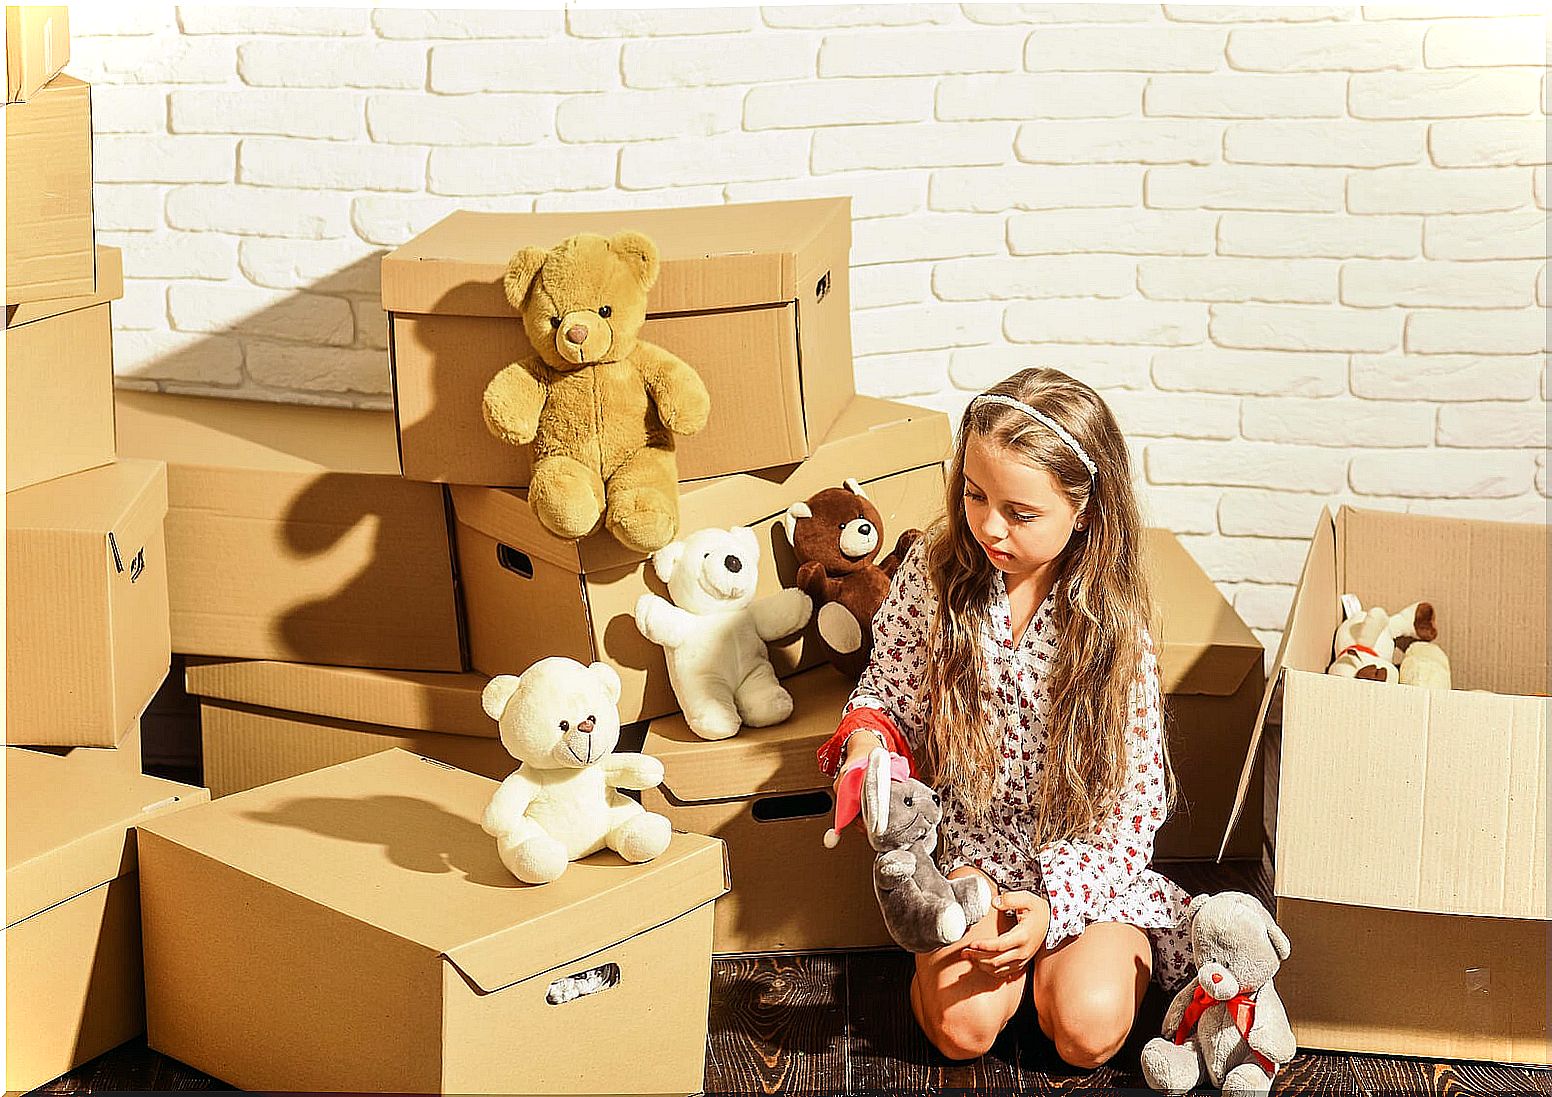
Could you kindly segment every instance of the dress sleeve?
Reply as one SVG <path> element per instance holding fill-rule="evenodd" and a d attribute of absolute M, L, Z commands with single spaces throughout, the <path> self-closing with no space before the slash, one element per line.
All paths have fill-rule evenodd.
<path fill-rule="evenodd" d="M 1122 895 L 1150 865 L 1155 833 L 1164 820 L 1166 797 L 1162 751 L 1162 709 L 1157 660 L 1150 636 L 1144 636 L 1144 651 L 1130 695 L 1128 729 L 1125 737 L 1129 778 L 1111 815 L 1084 838 L 1052 842 L 1039 852 L 1038 858 L 1051 908 L 1051 919 L 1046 939 L 1047 949 L 1082 931 L 1092 916 Z"/>

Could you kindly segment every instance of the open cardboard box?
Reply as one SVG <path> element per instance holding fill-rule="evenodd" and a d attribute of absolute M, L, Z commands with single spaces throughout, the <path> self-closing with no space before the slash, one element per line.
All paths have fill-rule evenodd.
<path fill-rule="evenodd" d="M 65 74 L 56 75 L 25 102 L 5 106 L 6 305 L 95 294 L 96 290 L 90 89 L 86 83 Z"/>
<path fill-rule="evenodd" d="M 661 273 L 649 296 L 642 338 L 675 353 L 699 373 L 711 396 L 711 421 L 697 436 L 676 439 L 678 474 L 687 480 L 799 462 L 824 438 L 854 393 L 849 307 L 850 199 L 823 199 L 670 209 L 537 213 L 456 212 L 383 258 L 381 295 L 389 317 L 392 368 L 404 474 L 411 479 L 491 486 L 526 487 L 531 474 L 528 447 L 512 447 L 493 436 L 482 419 L 483 390 L 498 371 L 534 352 L 502 287 L 510 256 L 527 245 L 548 248 L 578 232 L 644 231 L 660 248 Z"/>
<path fill-rule="evenodd" d="M 1278 975 L 1278 987 L 1301 1045 L 1345 1051 L 1552 1064 L 1548 1030 L 1547 775 L 1548 760 L 1547 527 L 1342 508 L 1322 515 L 1314 534 L 1241 779 L 1241 801 L 1279 678 L 1282 686 L 1280 750 L 1267 749 L 1267 764 L 1278 763 L 1274 879 L 1278 920 L 1290 937 L 1293 952 Z M 1418 600 L 1432 602 L 1456 689 L 1444 691 L 1327 676 L 1344 592 L 1394 611 Z"/>
<path fill-rule="evenodd" d="M 69 62 L 70 46 L 68 6 L 14 5 L 5 7 L 5 44 L 7 87 L 7 104 L 23 102 L 31 98 Z"/>

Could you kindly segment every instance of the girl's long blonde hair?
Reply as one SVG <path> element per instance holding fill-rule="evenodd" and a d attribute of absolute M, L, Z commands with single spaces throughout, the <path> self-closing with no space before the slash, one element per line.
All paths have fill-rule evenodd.
<path fill-rule="evenodd" d="M 970 810 L 983 817 L 999 791 L 1000 736 L 989 714 L 978 638 L 986 624 L 996 572 L 967 525 L 964 510 L 966 444 L 974 434 L 1031 466 L 1048 471 L 1087 526 L 1076 532 L 1058 559 L 1054 621 L 1060 649 L 1043 690 L 1050 699 L 1048 726 L 1050 736 L 1033 836 L 1038 845 L 1087 834 L 1112 811 L 1129 776 L 1126 744 L 1131 690 L 1137 681 L 1152 604 L 1141 556 L 1142 523 L 1132 486 L 1127 444 L 1105 402 L 1087 385 L 1051 368 L 1023 370 L 989 390 L 1015 398 L 1049 416 L 1073 436 L 1098 467 L 1094 480 L 1076 454 L 1052 430 L 1018 409 L 990 402 L 969 406 L 962 419 L 946 487 L 945 515 L 928 535 L 926 566 L 937 604 L 920 695 L 928 713 L 924 760 L 937 782 L 953 784 Z"/>

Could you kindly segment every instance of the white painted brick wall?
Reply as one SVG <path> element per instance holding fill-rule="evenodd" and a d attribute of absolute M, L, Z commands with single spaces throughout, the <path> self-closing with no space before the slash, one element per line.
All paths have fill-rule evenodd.
<path fill-rule="evenodd" d="M 457 208 L 532 210 L 631 208 L 845 194 L 854 198 L 853 327 L 859 388 L 958 413 L 973 393 L 1030 363 L 1062 367 L 1103 391 L 1128 433 L 1149 520 L 1176 529 L 1258 635 L 1275 644 L 1314 518 L 1327 503 L 1523 521 L 1546 521 L 1546 17 L 1538 5 L 1334 7 L 988 4 L 512 10 L 122 6 L 73 11 L 72 72 L 93 83 L 98 230 L 126 253 L 126 296 L 115 306 L 116 364 L 123 385 L 307 402 L 388 407 L 386 328 L 377 295 L 380 256 Z"/>

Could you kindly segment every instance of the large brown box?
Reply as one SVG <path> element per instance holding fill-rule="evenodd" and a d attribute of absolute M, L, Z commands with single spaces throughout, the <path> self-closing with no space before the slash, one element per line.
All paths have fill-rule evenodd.
<path fill-rule="evenodd" d="M 25 102 L 5 106 L 6 214 L 6 304 L 89 295 L 96 291 L 92 179 L 92 139 L 89 85 L 61 73 Z"/>
<path fill-rule="evenodd" d="M 510 256 L 524 246 L 550 247 L 574 233 L 638 230 L 652 237 L 661 251 L 661 274 L 651 292 L 642 337 L 678 355 L 699 373 L 711 394 L 711 420 L 700 434 L 677 440 L 679 476 L 694 479 L 797 462 L 810 454 L 854 395 L 849 306 L 850 199 L 834 198 L 712 207 L 579 213 L 455 213 L 382 259 L 382 302 L 389 315 L 392 364 L 404 475 L 413 479 L 490 486 L 525 487 L 530 475 L 529 452 L 496 439 L 483 422 L 480 400 L 490 379 L 509 364 L 534 353 L 516 314 L 504 296 L 503 277 Z"/>
<path fill-rule="evenodd" d="M 455 672 L 463 667 L 458 603 L 444 491 L 435 485 L 407 481 L 399 476 L 392 416 L 384 412 L 124 391 L 116 393 L 119 452 L 166 460 L 171 508 L 167 519 L 173 647 L 179 653 Z"/>
<path fill-rule="evenodd" d="M 7 86 L 7 104 L 26 101 L 31 98 L 68 63 L 70 54 L 68 11 L 67 6 L 8 5 L 5 9 L 5 55 Z"/>
<path fill-rule="evenodd" d="M 628 723 L 678 711 L 661 648 L 642 637 L 632 617 L 637 600 L 646 591 L 667 595 L 646 559 L 603 533 L 573 543 L 557 539 L 537 523 L 520 491 L 458 486 L 453 488 L 460 572 L 465 594 L 472 666 L 485 674 L 516 673 L 546 655 L 566 655 L 582 662 L 605 661 L 622 676 L 621 720 Z M 943 510 L 943 461 L 949 445 L 948 421 L 942 413 L 859 396 L 814 455 L 799 465 L 681 485 L 681 536 L 705 527 L 753 526 L 761 543 L 759 598 L 795 583 L 796 564 L 780 519 L 789 505 L 851 477 L 859 480 L 880 512 L 888 545 L 907 527 L 924 527 Z M 824 659 L 813 624 L 793 638 L 769 647 L 777 675 L 788 675 Z"/>
<path fill-rule="evenodd" d="M 12 1092 L 33 1089 L 140 1033 L 144 1027 L 134 825 L 207 798 L 204 789 L 142 775 L 114 751 L 79 747 L 63 752 L 7 748 L 4 756 L 6 791 L 6 973 L 5 1090 Z"/>
<path fill-rule="evenodd" d="M 497 780 L 503 779 L 519 766 L 499 741 L 499 727 L 481 708 L 481 695 L 488 679 L 480 674 L 383 670 L 263 661 L 190 659 L 184 674 L 188 693 L 199 699 L 204 780 L 214 798 L 397 747 Z"/>
<path fill-rule="evenodd" d="M 1343 508 L 1321 514 L 1262 706 L 1264 720 L 1281 681 L 1281 750 L 1267 739 L 1266 765 L 1277 763 L 1274 886 L 1278 919 L 1294 944 L 1278 977 L 1278 989 L 1302 1046 L 1354 1052 L 1552 1065 L 1548 1018 L 1547 776 L 1549 699 L 1546 527 Z M 1448 692 L 1326 675 L 1347 594 L 1394 611 L 1417 600 L 1431 601 L 1456 688 Z M 1244 767 L 1250 771 L 1257 747 L 1254 741 Z"/>
<path fill-rule="evenodd" d="M 524 886 L 507 872 L 479 821 L 498 783 L 394 749 L 211 802 L 140 829 L 140 859 L 148 1035 L 150 1046 L 243 1089 L 264 1091 L 559 1094 L 694 1093 L 702 1088 L 708 1021 L 713 904 L 726 889 L 723 844 L 700 835 L 676 835 L 664 855 L 639 866 L 606 852 L 575 862 L 553 884 Z M 605 989 L 555 1002 L 564 979 L 596 970 Z"/>
<path fill-rule="evenodd" d="M 112 338 L 110 302 L 123 296 L 122 258 L 118 248 L 98 248 L 97 292 L 83 296 L 39 301 L 8 308 L 5 325 L 6 361 L 6 491 L 109 463 L 115 456 Z"/>
<path fill-rule="evenodd" d="M 167 472 L 162 462 L 128 459 L 7 493 L 6 742 L 14 745 L 115 746 L 149 702 L 169 670 L 168 566 L 162 525 L 167 512 Z"/>

